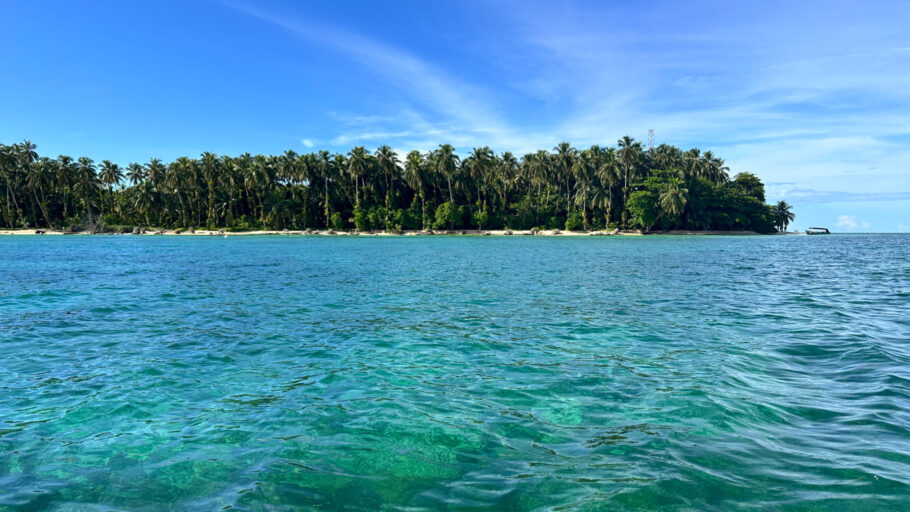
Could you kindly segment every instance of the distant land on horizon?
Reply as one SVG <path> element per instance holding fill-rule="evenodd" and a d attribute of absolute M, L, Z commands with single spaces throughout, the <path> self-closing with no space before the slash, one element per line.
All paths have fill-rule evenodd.
<path fill-rule="evenodd" d="M 488 147 L 478 147 L 462 158 L 449 143 L 427 153 L 412 151 L 402 156 L 388 146 L 381 146 L 372 153 L 358 145 L 346 154 L 319 151 L 303 154 L 221 156 L 206 152 L 198 158 L 181 157 L 169 163 L 156 159 L 123 167 L 106 159 L 98 163 L 87 157 L 41 157 L 31 141 L 0 146 L 0 184 L 5 190 L 0 214 L 7 229 L 73 226 L 140 226 L 176 229 L 225 228 L 240 230 L 323 229 L 370 231 L 441 230 L 611 230 L 615 229 L 749 231 L 768 233 L 785 230 L 794 217 L 792 206 L 783 201 L 772 206 L 765 204 L 765 188 L 758 176 L 742 171 L 731 178 L 724 160 L 710 151 L 684 150 L 668 145 L 648 147 L 626 135 L 613 147 L 576 148 L 566 142 L 518 157 L 507 151 L 497 155 Z"/>

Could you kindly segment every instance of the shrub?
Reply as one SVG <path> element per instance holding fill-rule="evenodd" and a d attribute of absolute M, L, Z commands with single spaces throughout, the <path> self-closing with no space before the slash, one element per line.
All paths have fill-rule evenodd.
<path fill-rule="evenodd" d="M 369 221 L 367 212 L 358 207 L 355 207 L 354 214 L 354 220 L 355 228 L 359 231 L 369 231 Z"/>
<path fill-rule="evenodd" d="M 474 212 L 472 216 L 472 224 L 478 228 L 482 230 L 485 226 L 489 226 L 490 216 L 489 212 L 485 211 L 480 211 L 478 212 Z"/>
<path fill-rule="evenodd" d="M 342 215 L 340 212 L 334 212 L 331 217 L 331 226 L 326 226 L 339 231 L 344 229 L 344 223 Z"/>
<path fill-rule="evenodd" d="M 460 209 L 456 207 L 450 202 L 446 202 L 438 206 L 435 213 L 435 220 L 433 224 L 433 229 L 454 229 L 454 224 L 460 220 L 461 213 Z"/>
<path fill-rule="evenodd" d="M 628 211 L 631 215 L 631 221 L 634 226 L 648 230 L 654 225 L 658 218 L 658 210 L 656 194 L 650 191 L 641 190 L 633 192 L 629 198 L 627 207 Z"/>
<path fill-rule="evenodd" d="M 565 229 L 568 231 L 577 231 L 583 229 L 583 217 L 577 212 L 573 212 L 567 219 L 565 223 Z"/>
<path fill-rule="evenodd" d="M 391 218 L 390 211 L 383 206 L 374 206 L 369 211 L 368 219 L 369 223 L 369 229 L 375 230 L 380 229 L 389 230 L 393 228 L 394 224 Z"/>

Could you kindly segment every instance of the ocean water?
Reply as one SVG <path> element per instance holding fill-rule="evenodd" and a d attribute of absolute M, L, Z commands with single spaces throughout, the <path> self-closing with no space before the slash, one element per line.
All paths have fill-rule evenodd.
<path fill-rule="evenodd" d="M 213 510 L 910 510 L 910 235 L 813 237 L 478 238 L 466 237 L 0 237 L 0 511 Z"/>

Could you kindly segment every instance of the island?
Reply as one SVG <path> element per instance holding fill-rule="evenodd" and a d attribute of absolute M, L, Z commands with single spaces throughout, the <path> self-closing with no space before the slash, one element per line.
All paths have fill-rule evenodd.
<path fill-rule="evenodd" d="M 31 140 L 0 147 L 0 226 L 6 231 L 162 234 L 296 233 L 525 234 L 602 233 L 772 233 L 784 231 L 795 216 L 786 201 L 766 205 L 764 185 L 756 175 L 742 171 L 732 177 L 723 159 L 709 152 L 663 144 L 650 148 L 626 135 L 613 147 L 579 149 L 566 142 L 519 157 L 482 146 L 461 157 L 452 145 L 442 144 L 430 152 L 412 151 L 402 157 L 387 145 L 371 152 L 359 145 L 345 154 L 322 151 L 300 154 L 290 150 L 280 155 L 219 155 L 205 151 L 198 158 L 180 157 L 170 163 L 155 159 L 122 166 L 105 159 L 98 164 L 89 157 L 40 156 Z"/>

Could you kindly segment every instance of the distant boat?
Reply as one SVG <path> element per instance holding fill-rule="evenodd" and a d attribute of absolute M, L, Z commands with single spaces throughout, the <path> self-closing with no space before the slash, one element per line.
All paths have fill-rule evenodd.
<path fill-rule="evenodd" d="M 806 235 L 827 235 L 831 233 L 827 228 L 821 227 L 809 227 L 806 231 Z"/>

